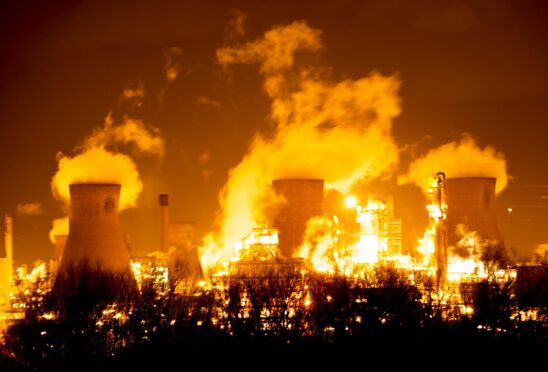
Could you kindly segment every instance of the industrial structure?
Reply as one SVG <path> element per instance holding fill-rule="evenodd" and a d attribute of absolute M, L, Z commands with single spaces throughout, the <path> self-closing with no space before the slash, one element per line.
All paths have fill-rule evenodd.
<path fill-rule="evenodd" d="M 394 204 L 392 196 L 381 196 L 369 198 L 366 205 L 356 205 L 356 220 L 360 226 L 360 239 L 358 244 L 362 249 L 363 261 L 369 263 L 375 263 L 397 255 L 401 255 L 402 249 L 402 226 L 401 219 L 394 217 Z"/>
<path fill-rule="evenodd" d="M 83 285 L 89 290 L 100 289 L 96 287 L 104 284 L 106 280 L 92 280 L 89 276 L 109 277 L 116 280 L 116 286 L 101 289 L 115 294 L 119 288 L 129 289 L 136 288 L 134 279 L 131 273 L 129 248 L 124 238 L 119 221 L 119 201 L 121 186 L 117 184 L 74 184 L 69 186 L 71 199 L 69 219 L 69 232 L 53 289 L 55 293 L 63 295 L 72 294 Z"/>
<path fill-rule="evenodd" d="M 500 245 L 502 241 L 500 232 L 496 220 L 494 207 L 496 179 L 485 177 L 468 177 L 464 178 L 448 178 L 446 182 L 447 222 L 448 246 L 455 246 L 462 237 L 462 227 L 470 232 L 476 232 L 484 240 Z"/>
<path fill-rule="evenodd" d="M 160 193 L 159 196 L 160 221 L 160 227 L 161 231 L 160 240 L 160 250 L 165 253 L 167 253 L 169 249 L 169 209 L 168 211 L 169 205 L 169 195 L 166 193 Z"/>
<path fill-rule="evenodd" d="M 174 284 L 182 280 L 187 282 L 194 283 L 201 278 L 203 274 L 198 251 L 198 246 L 195 240 L 195 228 L 194 223 L 188 222 L 171 222 L 169 228 L 169 246 L 168 263 L 170 282 Z"/>
<path fill-rule="evenodd" d="M 202 276 L 202 270 L 198 253 L 198 247 L 195 241 L 195 228 L 194 223 L 188 222 L 170 222 L 169 211 L 169 194 L 160 192 L 159 197 L 161 239 L 160 240 L 160 251 L 167 259 L 167 266 L 170 284 L 176 286 L 179 282 L 184 281 L 188 284 L 192 284 Z"/>
<path fill-rule="evenodd" d="M 4 240 L 3 249 L 0 250 L 0 306 L 8 304 L 13 282 L 13 218 L 7 214 L 4 217 Z"/>
<path fill-rule="evenodd" d="M 307 222 L 310 218 L 322 215 L 324 180 L 320 179 L 279 179 L 272 181 L 272 185 L 276 194 L 283 198 L 283 202 L 276 214 L 274 220 L 274 228 L 278 229 L 279 243 L 279 248 L 282 255 L 286 257 L 294 257 L 298 249 L 302 244 Z"/>
<path fill-rule="evenodd" d="M 438 287 L 442 286 L 445 280 L 447 269 L 448 242 L 447 238 L 448 222 L 447 224 L 448 214 L 448 207 L 446 199 L 446 176 L 444 172 L 439 172 L 434 176 L 434 180 L 430 191 L 431 201 L 429 213 L 429 217 L 434 220 L 436 228 L 435 243 L 436 245 L 434 254 L 436 266 L 437 278 Z"/>
<path fill-rule="evenodd" d="M 241 244 L 238 248 L 238 251 L 235 256 L 240 260 L 249 261 L 271 261 L 278 258 L 278 233 L 276 229 L 268 228 L 254 228 L 247 237 L 243 239 Z"/>

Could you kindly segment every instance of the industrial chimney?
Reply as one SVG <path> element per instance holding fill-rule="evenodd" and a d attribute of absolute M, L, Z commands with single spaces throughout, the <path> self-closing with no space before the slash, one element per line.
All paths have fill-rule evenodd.
<path fill-rule="evenodd" d="M 455 246 L 462 237 L 458 232 L 458 226 L 462 225 L 470 232 L 476 231 L 482 239 L 492 241 L 501 242 L 501 236 L 498 228 L 494 208 L 496 178 L 483 177 L 469 177 L 465 178 L 448 178 L 446 183 L 447 222 L 448 246 Z"/>
<path fill-rule="evenodd" d="M 0 306 L 9 303 L 9 296 L 11 291 L 13 278 L 13 220 L 10 215 L 6 214 L 4 220 L 4 248 L 3 252 L 0 252 Z"/>
<path fill-rule="evenodd" d="M 169 249 L 169 235 L 170 231 L 169 218 L 169 212 L 168 208 L 169 200 L 169 195 L 166 193 L 160 193 L 159 196 L 160 218 L 161 224 L 161 235 L 160 250 L 165 253 L 167 253 Z"/>
<path fill-rule="evenodd" d="M 13 219 L 10 214 L 6 214 L 4 220 L 4 224 L 5 232 L 4 237 L 5 249 L 7 265 L 7 276 L 11 284 L 13 277 Z"/>
<path fill-rule="evenodd" d="M 117 184 L 74 184 L 69 186 L 71 200 L 69 220 L 69 232 L 53 290 L 59 294 L 74 294 L 83 287 L 88 291 L 100 290 L 105 293 L 114 294 L 136 288 L 136 284 L 130 269 L 129 250 L 125 243 L 119 220 L 119 199 L 121 186 Z"/>
<path fill-rule="evenodd" d="M 279 248 L 282 254 L 287 257 L 292 257 L 302 244 L 307 223 L 310 218 L 322 215 L 323 194 L 324 180 L 320 179 L 279 179 L 272 182 L 273 187 L 276 193 L 285 199 L 274 219 L 274 227 L 278 229 L 279 243 Z"/>

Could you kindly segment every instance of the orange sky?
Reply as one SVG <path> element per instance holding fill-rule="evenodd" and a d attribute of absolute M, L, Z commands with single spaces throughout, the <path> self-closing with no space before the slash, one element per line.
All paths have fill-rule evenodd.
<path fill-rule="evenodd" d="M 393 121 L 392 132 L 396 143 L 405 149 L 400 164 L 404 169 L 414 154 L 422 155 L 429 149 L 460 138 L 461 133 L 468 132 L 482 146 L 491 145 L 506 155 L 511 180 L 496 202 L 500 228 L 506 238 L 511 224 L 505 208 L 512 207 L 512 239 L 519 252 L 527 252 L 540 243 L 548 243 L 548 174 L 546 138 L 548 115 L 548 46 L 547 2 L 540 1 L 341 1 L 334 2 L 256 1 L 153 1 L 57 1 L 39 2 L 25 0 L 0 4 L 0 37 L 3 50 L 0 62 L 0 166 L 3 174 L 0 189 L 0 212 L 15 214 L 15 263 L 30 263 L 35 258 L 47 259 L 54 249 L 48 239 L 52 219 L 63 216 L 62 204 L 53 198 L 49 182 L 57 170 L 56 154 L 74 155 L 74 148 L 102 124 L 109 113 L 119 123 L 126 115 L 158 128 L 166 143 L 163 158 L 132 154 L 144 185 L 137 207 L 123 212 L 122 225 L 130 233 L 132 250 L 139 255 L 157 249 L 159 228 L 157 193 L 170 192 L 172 220 L 195 221 L 200 234 L 209 230 L 218 209 L 218 192 L 226 182 L 228 171 L 240 162 L 255 132 L 271 133 L 270 101 L 263 89 L 258 66 L 240 65 L 225 70 L 215 61 L 216 49 L 255 40 L 273 27 L 301 20 L 321 32 L 323 46 L 318 53 L 303 56 L 296 63 L 319 66 L 337 81 L 367 76 L 373 69 L 385 75 L 397 75 L 401 82 L 402 113 Z M 404 220 L 404 244 L 411 245 L 424 227 L 426 216 L 422 194 L 413 184 L 398 188 L 393 181 L 364 185 L 363 194 L 380 188 L 395 195 L 396 211 Z M 127 96 L 142 89 L 143 97 Z"/>

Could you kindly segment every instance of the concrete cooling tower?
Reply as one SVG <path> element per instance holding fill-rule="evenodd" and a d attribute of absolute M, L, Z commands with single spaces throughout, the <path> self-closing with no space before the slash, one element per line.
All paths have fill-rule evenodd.
<path fill-rule="evenodd" d="M 468 177 L 464 178 L 447 178 L 446 186 L 447 220 L 448 246 L 455 246 L 462 236 L 459 232 L 459 225 L 463 226 L 467 232 L 472 232 L 476 231 L 482 239 L 493 241 L 501 242 L 501 236 L 496 220 L 494 207 L 496 178 L 483 177 Z"/>
<path fill-rule="evenodd" d="M 72 184 L 70 188 L 71 202 L 69 220 L 69 232 L 62 256 L 54 290 L 60 290 L 72 292 L 83 285 L 88 290 L 92 290 L 100 283 L 108 283 L 107 277 L 111 279 L 108 285 L 107 292 L 116 292 L 117 288 L 135 288 L 135 282 L 130 269 L 130 260 L 129 249 L 124 239 L 119 220 L 119 201 L 121 185 L 117 184 Z M 101 280 L 89 279 L 100 275 Z M 88 281 L 83 284 L 79 282 L 84 278 Z"/>
<path fill-rule="evenodd" d="M 278 229 L 279 244 L 279 248 L 282 254 L 287 257 L 291 257 L 297 253 L 298 248 L 302 245 L 307 221 L 311 218 L 317 216 L 321 216 L 322 212 L 324 180 L 320 179 L 279 179 L 272 182 L 273 187 L 276 193 L 285 199 L 274 219 L 274 227 Z"/>

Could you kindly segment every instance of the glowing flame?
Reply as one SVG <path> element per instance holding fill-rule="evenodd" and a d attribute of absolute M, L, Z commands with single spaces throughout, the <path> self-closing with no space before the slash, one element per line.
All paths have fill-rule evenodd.
<path fill-rule="evenodd" d="M 235 254 L 232 260 L 259 260 L 264 261 L 276 258 L 278 246 L 278 233 L 276 229 L 260 228 L 255 228 L 247 237 L 242 240 L 241 244 L 237 244 L 235 247 Z"/>
<path fill-rule="evenodd" d="M 465 226 L 459 226 L 462 237 L 457 244 L 458 253 L 454 252 L 450 252 L 448 260 L 447 276 L 449 280 L 456 281 L 461 281 L 463 278 L 473 276 L 480 278 L 485 278 L 488 276 L 486 268 L 484 264 L 481 260 L 481 254 L 487 242 L 483 241 L 476 231 L 467 232 Z"/>
<path fill-rule="evenodd" d="M 419 239 L 419 244 L 417 250 L 422 256 L 422 263 L 427 266 L 433 264 L 433 256 L 435 252 L 435 243 L 436 229 L 435 225 L 432 225 L 427 228 L 422 238 Z"/>
<path fill-rule="evenodd" d="M 16 269 L 17 275 L 19 280 L 21 280 L 24 286 L 35 283 L 39 280 L 44 280 L 47 276 L 47 268 L 46 263 L 38 259 L 34 264 L 33 268 L 30 273 L 27 270 L 27 265 L 22 265 Z"/>
<path fill-rule="evenodd" d="M 389 262 L 397 267 L 410 267 L 411 257 L 403 255 L 398 252 L 388 255 L 387 244 L 387 236 L 385 214 L 385 205 L 382 200 L 370 198 L 365 206 L 356 206 L 356 221 L 360 226 L 360 233 L 357 241 L 352 242 L 350 237 L 344 235 L 344 227 L 339 219 L 335 216 L 330 219 L 323 217 L 313 218 L 308 222 L 305 237 L 305 241 L 299 252 L 299 256 L 309 261 L 315 271 L 330 274 L 341 274 L 349 276 L 362 276 L 365 271 L 371 270 L 373 266 L 381 262 Z"/>

